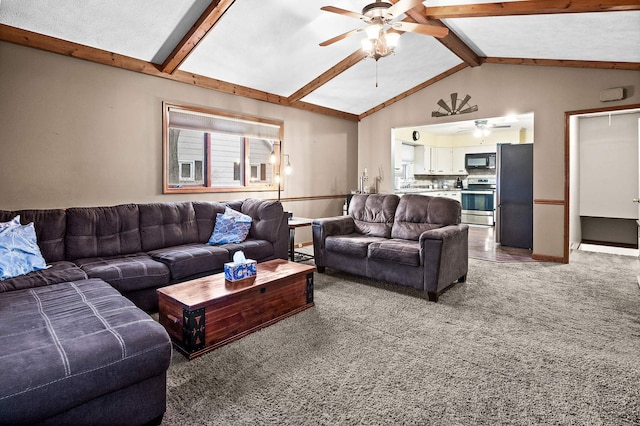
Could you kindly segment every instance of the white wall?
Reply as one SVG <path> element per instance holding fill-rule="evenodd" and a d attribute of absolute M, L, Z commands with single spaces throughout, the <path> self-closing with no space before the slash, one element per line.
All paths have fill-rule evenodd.
<path fill-rule="evenodd" d="M 393 128 L 458 121 L 461 117 L 455 116 L 436 118 L 430 117 L 430 112 L 438 109 L 437 102 L 440 98 L 448 99 L 453 91 L 461 95 L 470 94 L 473 103 L 479 106 L 478 112 L 463 115 L 463 119 L 467 120 L 531 112 L 535 114 L 534 133 L 534 199 L 546 201 L 534 205 L 534 255 L 562 258 L 564 254 L 564 189 L 565 172 L 564 161 L 564 112 L 569 111 L 640 103 L 640 72 L 634 71 L 527 66 L 521 65 L 485 64 L 475 68 L 467 68 L 367 117 L 360 122 L 358 133 L 358 171 L 366 167 L 371 171 L 380 170 L 382 191 L 391 192 L 393 183 L 390 167 L 389 130 Z M 614 87 L 626 87 L 629 99 L 603 104 L 599 101 L 599 91 Z"/>

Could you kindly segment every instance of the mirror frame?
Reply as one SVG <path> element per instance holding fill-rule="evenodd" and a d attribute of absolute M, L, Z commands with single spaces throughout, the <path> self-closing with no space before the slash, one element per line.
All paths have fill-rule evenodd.
<path fill-rule="evenodd" d="M 282 141 L 284 133 L 284 123 L 281 121 L 262 118 L 210 108 L 165 102 L 163 102 L 163 132 L 162 136 L 163 152 L 163 193 L 167 194 L 180 193 L 217 193 L 274 191 L 283 190 L 283 184 L 275 177 L 280 175 L 279 171 L 282 160 L 282 154 L 283 150 Z M 211 186 L 211 179 L 205 179 L 205 184 L 187 185 L 173 185 L 169 183 L 169 114 L 170 108 L 180 109 L 184 113 L 192 112 L 198 115 L 206 114 L 217 117 L 250 122 L 279 127 L 279 141 L 271 141 L 276 158 L 276 163 L 266 163 L 272 166 L 272 181 L 267 183 L 251 181 L 251 155 L 249 147 L 251 139 L 258 139 L 240 135 L 244 140 L 244 150 L 243 159 L 245 163 L 243 180 L 240 186 Z M 203 173 L 210 176 L 211 172 L 205 163 Z M 201 129 L 206 133 L 212 133 L 208 130 Z"/>

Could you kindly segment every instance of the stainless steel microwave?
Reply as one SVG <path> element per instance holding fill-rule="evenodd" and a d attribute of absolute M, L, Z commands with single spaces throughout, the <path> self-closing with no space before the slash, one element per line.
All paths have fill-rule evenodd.
<path fill-rule="evenodd" d="M 467 170 L 472 169 L 496 169 L 496 153 L 467 153 L 465 156 L 465 167 Z"/>

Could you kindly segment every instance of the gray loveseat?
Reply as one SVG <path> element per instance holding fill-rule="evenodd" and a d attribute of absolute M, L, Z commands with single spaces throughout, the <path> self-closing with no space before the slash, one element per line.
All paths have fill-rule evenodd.
<path fill-rule="evenodd" d="M 31 424 L 134 424 L 160 423 L 166 408 L 166 373 L 171 360 L 171 343 L 167 332 L 144 311 L 157 309 L 157 288 L 189 279 L 222 271 L 224 263 L 230 261 L 236 251 L 243 250 L 248 257 L 261 261 L 287 257 L 289 235 L 286 215 L 280 202 L 249 199 L 230 203 L 198 202 L 131 204 L 117 206 L 40 210 L 0 211 L 0 222 L 7 222 L 19 214 L 23 224 L 34 222 L 39 247 L 50 268 L 0 281 L 0 425 Z M 252 217 L 253 222 L 247 239 L 241 243 L 212 246 L 206 243 L 213 232 L 217 213 L 223 213 L 227 206 Z"/>
<path fill-rule="evenodd" d="M 353 195 L 350 203 L 348 215 L 314 220 L 312 224 L 315 262 L 319 272 L 324 272 L 326 267 L 415 288 L 427 292 L 429 300 L 436 302 L 441 292 L 455 282 L 465 282 L 468 269 L 468 225 L 461 223 L 461 206 L 459 202 L 448 198 L 409 194 L 400 197 L 393 194 Z"/>

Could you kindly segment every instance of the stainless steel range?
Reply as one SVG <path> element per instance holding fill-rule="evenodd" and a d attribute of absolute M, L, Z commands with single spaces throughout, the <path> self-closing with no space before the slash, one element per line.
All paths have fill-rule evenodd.
<path fill-rule="evenodd" d="M 496 193 L 496 177 L 492 175 L 490 176 L 475 176 L 467 178 L 468 188 L 462 190 L 462 223 L 485 225 L 493 226 L 495 222 Z"/>

